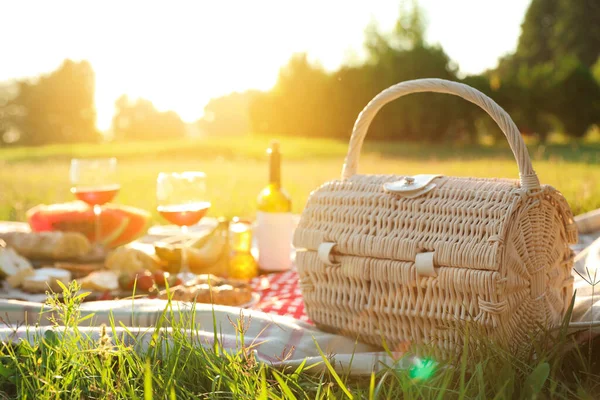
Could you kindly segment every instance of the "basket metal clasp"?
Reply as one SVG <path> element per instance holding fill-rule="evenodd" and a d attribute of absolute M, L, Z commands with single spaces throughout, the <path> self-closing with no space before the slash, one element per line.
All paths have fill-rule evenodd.
<path fill-rule="evenodd" d="M 398 181 L 385 183 L 383 187 L 386 192 L 394 193 L 407 198 L 413 198 L 424 194 L 436 187 L 436 184 L 432 182 L 437 178 L 443 176 L 438 174 L 418 174 L 420 175 L 406 176 L 402 179 Z"/>

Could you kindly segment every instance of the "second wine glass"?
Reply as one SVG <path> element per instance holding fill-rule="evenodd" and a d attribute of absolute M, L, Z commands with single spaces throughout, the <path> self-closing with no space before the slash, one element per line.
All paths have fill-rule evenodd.
<path fill-rule="evenodd" d="M 206 174 L 198 171 L 185 171 L 183 172 L 162 172 L 158 174 L 156 193 L 158 206 L 157 210 L 162 217 L 171 223 L 180 227 L 183 238 L 181 248 L 181 265 L 180 272 L 184 278 L 190 278 L 185 245 L 186 241 L 185 238 L 188 232 L 188 227 L 197 224 L 207 213 L 211 205 L 207 198 L 206 181 Z"/>

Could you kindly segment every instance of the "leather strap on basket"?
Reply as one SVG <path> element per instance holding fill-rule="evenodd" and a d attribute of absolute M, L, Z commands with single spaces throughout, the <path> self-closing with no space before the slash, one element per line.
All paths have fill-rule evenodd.
<path fill-rule="evenodd" d="M 530 157 L 519 130 L 508 114 L 499 105 L 486 95 L 471 87 L 461 83 L 439 79 L 419 79 L 399 83 L 381 92 L 369 102 L 359 115 L 354 125 L 348 151 L 342 173 L 342 179 L 348 179 L 357 172 L 361 148 L 369 126 L 377 113 L 385 104 L 405 95 L 413 93 L 432 92 L 451 94 L 458 96 L 477 105 L 489 114 L 498 125 L 506 137 L 517 162 L 520 174 L 521 187 L 528 189 L 540 189 L 539 180 L 532 166 Z"/>

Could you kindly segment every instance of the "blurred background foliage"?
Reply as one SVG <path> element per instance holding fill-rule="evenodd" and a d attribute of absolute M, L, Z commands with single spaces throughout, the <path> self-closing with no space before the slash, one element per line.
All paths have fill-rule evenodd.
<path fill-rule="evenodd" d="M 184 137 L 194 131 L 209 136 L 229 136 L 253 133 L 265 135 L 342 138 L 347 139 L 358 113 L 378 92 L 398 82 L 419 78 L 434 77 L 463 82 L 489 95 L 510 113 L 524 135 L 543 143 L 547 142 L 552 133 L 560 132 L 563 137 L 577 139 L 598 133 L 600 122 L 600 3 L 596 0 L 532 0 L 524 19 L 516 51 L 501 58 L 497 66 L 478 75 L 459 76 L 457 67 L 440 46 L 425 41 L 426 24 L 416 1 L 404 3 L 393 31 L 384 32 L 374 22 L 365 29 L 364 44 L 369 54 L 365 62 L 344 65 L 334 71 L 327 71 L 319 65 L 310 62 L 307 54 L 294 54 L 280 72 L 275 86 L 269 91 L 253 90 L 212 99 L 205 107 L 204 117 L 190 127 L 174 111 L 159 112 L 148 99 L 128 99 L 125 94 L 116 101 L 112 129 L 106 136 L 96 130 L 94 100 L 94 71 L 89 63 L 66 60 L 56 71 L 33 80 L 0 83 L 0 145 L 38 145 L 54 143 L 74 143 L 107 140 L 156 140 Z M 397 140 L 417 142 L 495 142 L 500 136 L 499 130 L 485 113 L 464 100 L 437 94 L 418 94 L 403 98 L 384 108 L 374 120 L 369 135 L 370 140 Z"/>

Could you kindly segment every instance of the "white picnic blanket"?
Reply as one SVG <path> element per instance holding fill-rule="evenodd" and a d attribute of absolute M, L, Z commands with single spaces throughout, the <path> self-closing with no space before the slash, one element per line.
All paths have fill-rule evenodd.
<path fill-rule="evenodd" d="M 219 344 L 224 349 L 234 351 L 239 348 L 239 328 L 234 324 L 240 320 L 246 328 L 244 345 L 250 347 L 258 360 L 278 367 L 298 365 L 306 359 L 308 364 L 322 364 L 323 360 L 316 346 L 316 342 L 325 355 L 335 355 L 334 361 L 338 371 L 347 370 L 352 363 L 352 374 L 369 374 L 384 363 L 390 365 L 394 360 L 378 348 L 357 342 L 353 339 L 320 331 L 310 324 L 287 317 L 246 309 L 232 307 L 197 304 L 194 308 L 196 328 L 185 331 L 200 345 L 210 347 L 214 345 L 214 331 L 213 316 L 216 320 Z M 94 340 L 99 338 L 102 324 L 107 325 L 110 333 L 111 320 L 118 336 L 123 336 L 127 343 L 143 351 L 150 341 L 159 317 L 164 314 L 167 320 L 161 326 L 170 326 L 170 321 L 191 317 L 192 304 L 173 301 L 170 306 L 166 300 L 150 299 L 137 299 L 133 304 L 131 300 L 84 303 L 81 308 L 81 318 L 93 314 L 86 326 L 80 326 L 79 330 Z M 51 310 L 38 303 L 8 300 L 0 300 L 1 318 L 10 325 L 0 329 L 0 338 L 5 342 L 17 343 L 21 340 L 34 341 L 48 330 L 52 330 L 50 323 Z M 164 328 L 161 333 L 169 337 L 170 329 Z M 401 354 L 396 352 L 395 357 L 400 358 Z M 62 327 L 55 331 L 60 334 Z M 133 333 L 134 339 L 128 333 Z"/>
<path fill-rule="evenodd" d="M 321 332 L 312 325 L 287 317 L 269 314 L 254 310 L 196 304 L 194 311 L 189 304 L 174 302 L 166 314 L 170 319 L 189 318 L 194 312 L 196 329 L 187 333 L 198 340 L 199 345 L 212 346 L 214 341 L 215 321 L 221 348 L 233 350 L 239 347 L 237 329 L 232 322 L 242 320 L 247 328 L 245 335 L 245 345 L 251 345 L 257 359 L 277 367 L 298 365 L 306 359 L 308 365 L 317 364 L 313 372 L 325 367 L 318 348 L 331 359 L 333 365 L 338 372 L 347 372 L 351 369 L 351 375 L 364 375 L 378 370 L 384 365 L 391 365 L 403 355 L 397 352 L 390 356 L 378 348 L 357 342 L 352 338 Z M 167 300 L 136 299 L 131 300 L 84 303 L 81 308 L 82 316 L 94 314 L 80 330 L 94 338 L 99 337 L 102 324 L 110 325 L 112 320 L 118 334 L 123 333 L 126 328 L 136 339 L 129 337 L 131 344 L 142 350 L 149 342 L 157 321 L 167 307 Z M 600 287 L 595 288 L 585 280 L 594 279 L 595 271 L 600 268 L 600 239 L 596 239 L 600 232 L 593 235 L 582 235 L 580 245 L 575 247 L 577 254 L 574 276 L 577 293 L 572 322 L 580 324 L 579 329 L 586 329 L 591 321 L 600 321 Z M 0 329 L 0 340 L 7 342 L 32 341 L 47 330 L 52 329 L 49 325 L 50 310 L 42 304 L 10 300 L 0 300 L 0 317 L 7 327 Z M 414 357 L 403 357 L 395 368 L 409 367 L 420 360 Z M 600 334 L 600 326 L 594 326 L 593 334 Z M 169 329 L 163 329 L 162 333 L 169 336 Z M 595 280 L 600 282 L 600 270 Z"/>

